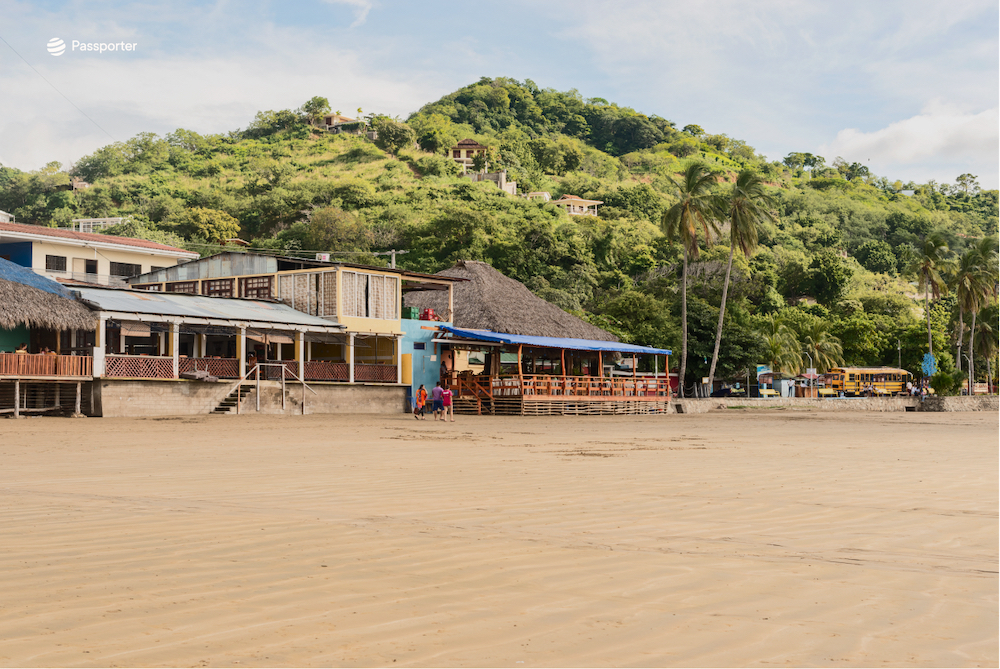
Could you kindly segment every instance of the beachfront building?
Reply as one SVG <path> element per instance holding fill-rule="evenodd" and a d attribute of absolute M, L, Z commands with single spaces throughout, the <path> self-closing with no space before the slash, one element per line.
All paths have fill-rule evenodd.
<path fill-rule="evenodd" d="M 38 273 L 56 280 L 115 286 L 125 286 L 127 278 L 199 258 L 197 253 L 147 240 L 0 221 L 0 258 L 34 270 Z"/>
<path fill-rule="evenodd" d="M 455 285 L 453 323 L 438 325 L 433 342 L 435 355 L 441 356 L 439 377 L 456 392 L 456 412 L 524 415 L 539 414 L 665 413 L 671 394 L 668 370 L 670 350 L 619 343 L 615 336 L 568 313 L 532 294 L 525 286 L 479 261 L 462 261 L 437 275 L 466 280 Z M 435 293 L 414 293 L 405 298 L 407 306 L 423 309 L 438 309 L 443 303 Z"/>
<path fill-rule="evenodd" d="M 5 260 L 0 260 L 0 414 L 34 413 L 59 409 L 80 411 L 89 398 L 92 375 L 92 349 L 96 319 L 93 313 L 77 301 L 67 288 L 24 267 Z"/>
<path fill-rule="evenodd" d="M 130 280 L 132 287 L 149 291 L 182 293 L 223 297 L 278 300 L 291 308 L 342 326 L 343 333 L 337 342 L 315 343 L 307 352 L 308 360 L 337 363 L 328 381 L 411 384 L 413 368 L 426 369 L 429 362 L 414 350 L 404 351 L 402 341 L 408 330 L 419 337 L 425 332 L 403 320 L 402 313 L 403 295 L 413 292 L 433 292 L 442 295 L 441 305 L 434 315 L 439 321 L 450 323 L 452 287 L 459 279 L 389 268 L 288 257 L 259 255 L 235 252 L 225 252 L 193 262 L 145 274 Z M 281 359 L 289 354 L 286 342 L 285 347 L 270 345 L 257 353 L 271 359 Z M 403 353 L 411 353 L 411 358 L 404 362 Z"/>

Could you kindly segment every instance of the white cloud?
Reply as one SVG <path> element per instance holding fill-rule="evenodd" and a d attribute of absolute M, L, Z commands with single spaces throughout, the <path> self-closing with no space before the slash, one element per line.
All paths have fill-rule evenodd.
<path fill-rule="evenodd" d="M 965 112 L 956 106 L 936 100 L 927 105 L 920 114 L 890 124 L 883 128 L 868 132 L 852 128 L 841 130 L 833 141 L 819 147 L 818 152 L 831 160 L 835 156 L 842 156 L 849 162 L 860 162 L 868 165 L 874 172 L 895 178 L 901 172 L 912 174 L 932 170 L 936 173 L 922 179 L 918 176 L 908 177 L 917 180 L 932 178 L 939 180 L 952 180 L 955 176 L 952 171 L 979 173 L 984 187 L 997 188 L 998 147 L 1000 143 L 1000 111 L 996 106 L 976 113 Z"/>
<path fill-rule="evenodd" d="M 373 6 L 371 0 L 324 0 L 330 4 L 343 4 L 355 7 L 355 19 L 350 27 L 353 28 L 361 25 L 365 23 L 367 17 Z"/>

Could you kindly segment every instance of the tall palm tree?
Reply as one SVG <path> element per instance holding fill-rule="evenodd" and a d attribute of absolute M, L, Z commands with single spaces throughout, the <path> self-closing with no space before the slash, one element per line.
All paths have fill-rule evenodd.
<path fill-rule="evenodd" d="M 972 312 L 972 319 L 968 349 L 968 355 L 970 374 L 974 380 L 975 376 L 974 361 L 974 343 L 976 335 L 976 323 L 979 310 L 986 304 L 989 297 L 997 295 L 998 287 L 998 263 L 997 240 L 996 236 L 988 236 L 976 242 L 970 250 L 976 259 L 977 277 L 976 285 L 979 291 L 978 297 L 975 301 L 975 308 Z"/>
<path fill-rule="evenodd" d="M 718 207 L 725 212 L 725 219 L 730 225 L 730 251 L 722 294 L 715 342 L 709 374 L 709 389 L 713 387 L 720 346 L 733 260 L 735 250 L 738 246 L 745 256 L 749 257 L 757 245 L 758 235 L 757 228 L 763 220 L 776 220 L 772 210 L 776 205 L 776 201 L 766 189 L 763 180 L 753 170 L 743 169 Z"/>
<path fill-rule="evenodd" d="M 931 233 L 924 241 L 917 253 L 914 261 L 910 268 L 911 273 L 916 275 L 918 282 L 918 290 L 925 291 L 925 311 L 928 333 L 928 341 L 929 351 L 933 356 L 932 330 L 931 332 L 929 300 L 932 293 L 935 299 L 939 299 L 942 289 L 948 288 L 941 273 L 947 268 L 947 261 L 946 257 L 948 250 L 947 243 L 939 233 Z"/>
<path fill-rule="evenodd" d="M 956 369 L 962 370 L 962 355 L 965 338 L 965 325 L 964 318 L 966 313 L 978 312 L 986 295 L 979 251 L 978 247 L 974 246 L 967 250 L 955 263 L 949 282 L 956 295 L 959 312 L 959 320 L 956 357 Z"/>
<path fill-rule="evenodd" d="M 843 362 L 843 350 L 841 340 L 830 332 L 830 324 L 826 322 L 817 322 L 809 329 L 803 337 L 803 351 L 811 356 L 818 373 L 826 373 L 830 368 L 838 366 Z"/>
<path fill-rule="evenodd" d="M 670 179 L 678 191 L 679 200 L 662 215 L 661 226 L 669 241 L 679 240 L 682 247 L 682 350 L 679 383 L 680 396 L 684 398 L 684 381 L 686 370 L 688 333 L 686 292 L 687 286 L 688 261 L 697 259 L 699 252 L 698 229 L 702 230 L 707 241 L 718 232 L 717 220 L 722 216 L 711 190 L 716 180 L 715 176 L 703 162 L 692 162 L 684 172 L 680 183 Z"/>

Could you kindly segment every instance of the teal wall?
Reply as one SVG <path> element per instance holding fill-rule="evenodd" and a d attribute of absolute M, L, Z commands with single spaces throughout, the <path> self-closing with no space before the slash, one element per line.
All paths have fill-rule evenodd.
<path fill-rule="evenodd" d="M 0 352 L 13 352 L 20 343 L 30 343 L 30 333 L 27 327 L 22 325 L 12 330 L 5 330 L 0 327 Z"/>
<path fill-rule="evenodd" d="M 404 335 L 402 341 L 401 354 L 412 354 L 412 375 L 411 396 L 422 383 L 429 393 L 440 378 L 440 353 L 434 361 L 434 344 L 431 340 L 440 335 L 440 332 L 422 329 L 422 326 L 452 325 L 447 323 L 406 319 L 401 320 Z M 414 347 L 414 343 L 425 345 L 423 351 Z"/>

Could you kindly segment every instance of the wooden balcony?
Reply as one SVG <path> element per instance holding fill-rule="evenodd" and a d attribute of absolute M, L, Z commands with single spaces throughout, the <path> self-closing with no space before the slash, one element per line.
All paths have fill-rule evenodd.
<path fill-rule="evenodd" d="M 54 379 L 91 379 L 93 375 L 92 357 L 88 356 L 79 356 L 44 354 L 6 353 L 0 353 L 0 377 L 15 378 Z"/>

